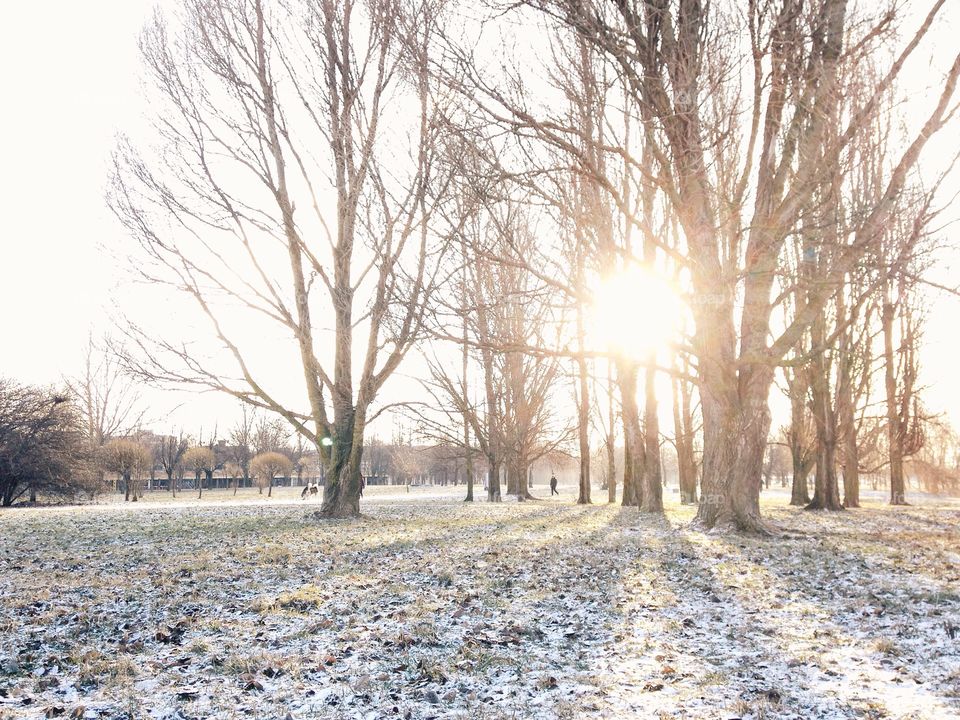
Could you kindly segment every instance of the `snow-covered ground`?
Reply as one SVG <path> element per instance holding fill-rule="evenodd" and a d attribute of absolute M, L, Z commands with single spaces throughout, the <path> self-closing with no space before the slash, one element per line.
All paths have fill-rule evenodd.
<path fill-rule="evenodd" d="M 813 514 L 787 507 L 781 491 L 765 497 L 765 512 L 786 531 L 780 540 L 714 536 L 689 529 L 692 510 L 671 504 L 664 520 L 612 505 L 575 506 L 567 493 L 557 500 L 493 505 L 460 503 L 461 488 L 369 488 L 362 521 L 321 522 L 312 517 L 317 500 L 300 501 L 295 489 L 279 489 L 270 501 L 252 491 L 206 493 L 202 503 L 187 494 L 171 502 L 163 492 L 134 505 L 15 509 L 0 513 L 0 718 L 43 717 L 105 718 L 854 718 L 960 718 L 960 507 L 934 498 L 907 509 L 877 505 L 837 514 Z"/>

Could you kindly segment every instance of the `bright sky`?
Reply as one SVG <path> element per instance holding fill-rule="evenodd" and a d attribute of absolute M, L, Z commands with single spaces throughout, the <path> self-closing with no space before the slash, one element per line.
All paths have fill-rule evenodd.
<path fill-rule="evenodd" d="M 104 198 L 110 156 L 118 131 L 142 122 L 144 108 L 140 96 L 139 35 L 155 4 L 146 0 L 101 0 L 91 3 L 56 0 L 43 3 L 11 3 L 5 6 L 0 31 L 0 57 L 6 101 L 0 119 L 0 132 L 5 141 L 0 188 L 2 262 L 0 266 L 0 294 L 5 340 L 0 348 L 0 375 L 35 383 L 57 383 L 63 375 L 78 373 L 88 332 L 98 337 L 112 328 L 113 299 L 129 278 L 118 269 L 123 264 L 118 257 L 130 246 L 124 232 L 106 206 Z M 231 410 L 236 403 L 206 396 L 200 402 L 195 396 L 166 392 L 148 392 L 152 410 L 147 416 L 159 430 L 174 422 L 192 432 L 211 425 L 223 408 Z"/>
<path fill-rule="evenodd" d="M 116 280 L 115 261 L 103 253 L 101 246 L 118 247 L 123 233 L 103 203 L 107 166 L 116 131 L 140 112 L 136 99 L 139 68 L 137 37 L 151 6 L 146 0 L 81 3 L 60 0 L 43 3 L 9 3 L 0 26 L 0 62 L 4 68 L 4 110 L 0 117 L 4 148 L 0 190 L 2 208 L 3 262 L 0 266 L 0 301 L 4 310 L 4 345 L 0 351 L 0 374 L 32 382 L 55 382 L 62 373 L 73 371 L 89 329 L 104 329 L 104 309 Z"/>
<path fill-rule="evenodd" d="M 44 3 L 8 3 L 0 29 L 0 65 L 3 69 L 4 111 L 0 116 L 0 136 L 4 137 L 3 171 L 0 175 L 0 305 L 3 309 L 3 342 L 0 346 L 0 375 L 34 383 L 57 383 L 64 374 L 78 373 L 86 336 L 111 330 L 114 299 L 128 283 L 119 257 L 130 244 L 103 202 L 109 158 L 118 130 L 140 123 L 144 109 L 139 93 L 138 35 L 154 4 L 145 0 L 101 0 L 91 3 L 51 0 Z M 928 406 L 937 411 L 960 409 L 960 374 L 957 370 L 959 304 L 943 296 L 931 305 L 924 368 Z M 156 429 L 182 425 L 191 433 L 221 417 L 232 417 L 235 403 L 226 399 L 151 392 Z M 946 261 L 936 269 L 939 281 L 956 282 Z M 950 30 L 945 24 L 939 33 L 945 53 L 951 51 Z M 955 137 L 941 139 L 944 148 L 952 153 Z"/>

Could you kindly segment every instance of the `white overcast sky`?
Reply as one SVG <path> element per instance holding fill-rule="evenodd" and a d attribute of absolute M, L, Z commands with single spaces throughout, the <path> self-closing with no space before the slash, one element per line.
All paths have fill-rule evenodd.
<path fill-rule="evenodd" d="M 128 245 L 123 231 L 106 206 L 104 198 L 110 154 L 118 132 L 143 121 L 144 108 L 140 95 L 139 33 L 156 4 L 147 0 L 56 0 L 40 3 L 29 2 L 5 3 L 0 30 L 0 58 L 4 99 L 0 122 L 4 147 L 0 185 L 2 261 L 0 265 L 0 305 L 3 309 L 3 339 L 0 348 L 0 375 L 26 382 L 53 383 L 80 370 L 82 349 L 90 332 L 97 337 L 111 329 L 114 297 L 129 278 L 115 256 Z M 160 430 L 174 423 L 196 433 L 204 423 L 209 428 L 219 409 L 233 405 L 207 396 L 202 401 L 176 393 L 147 392 L 155 411 L 147 415 Z M 168 417 L 173 407 L 181 407 L 173 418 Z"/>
<path fill-rule="evenodd" d="M 116 130 L 141 113 L 137 103 L 139 67 L 137 38 L 152 6 L 147 0 L 96 0 L 84 3 L 59 0 L 40 3 L 25 2 L 5 3 L 0 28 L 0 62 L 4 102 L 0 120 L 3 154 L 0 190 L 3 261 L 0 265 L 0 305 L 3 309 L 3 347 L 0 351 L 0 374 L 31 382 L 53 382 L 73 365 L 89 328 L 97 329 L 117 273 L 113 262 L 102 254 L 99 246 L 118 247 L 122 232 L 103 203 L 107 165 Z"/>
<path fill-rule="evenodd" d="M 0 32 L 0 75 L 3 98 L 0 126 L 3 148 L 0 175 L 0 303 L 3 331 L 0 340 L 0 375 L 34 383 L 57 383 L 63 375 L 79 372 L 81 351 L 89 332 L 99 335 L 111 328 L 112 300 L 128 281 L 113 254 L 124 251 L 124 233 L 105 206 L 104 195 L 109 157 L 118 130 L 140 123 L 145 111 L 139 92 L 140 67 L 137 44 L 139 33 L 155 3 L 144 0 L 5 2 Z M 960 345 L 960 304 L 942 297 L 932 305 L 922 380 L 933 388 L 926 399 L 933 410 L 952 411 L 955 421 L 960 415 L 960 373 L 957 368 Z M 232 411 L 233 401 L 150 393 L 156 409 L 151 418 L 159 431 L 175 424 L 193 432 Z M 935 56 L 946 58 L 955 50 L 955 23 L 943 23 L 937 33 Z M 937 270 L 939 280 L 956 284 L 960 280 L 946 262 Z M 930 79 L 928 66 L 914 69 L 919 94 Z M 955 133 L 940 140 L 943 153 L 954 152 L 958 140 Z M 181 408 L 168 417 L 171 407 Z"/>
<path fill-rule="evenodd" d="M 143 0 L 106 1 L 79 3 L 60 0 L 49 3 L 5 3 L 0 35 L 4 103 L 0 119 L 4 150 L 0 180 L 2 211 L 3 260 L 0 299 L 3 309 L 4 345 L 0 359 L 0 373 L 31 381 L 53 381 L 69 367 L 90 326 L 101 313 L 115 276 L 114 264 L 97 250 L 100 245 L 116 246 L 121 232 L 103 202 L 107 163 L 116 130 L 137 114 L 138 61 L 137 38 L 151 5 Z"/>

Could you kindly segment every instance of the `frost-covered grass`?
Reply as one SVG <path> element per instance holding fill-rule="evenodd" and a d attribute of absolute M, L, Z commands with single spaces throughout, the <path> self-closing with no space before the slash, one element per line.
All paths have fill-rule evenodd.
<path fill-rule="evenodd" d="M 575 507 L 567 494 L 557 501 L 465 505 L 458 489 L 370 489 L 360 522 L 321 522 L 310 516 L 318 501 L 301 502 L 293 489 L 277 489 L 270 501 L 251 490 L 206 492 L 202 503 L 186 491 L 176 502 L 161 492 L 136 505 L 17 509 L 0 513 L 0 716 L 10 717 L 575 718 L 944 718 L 960 716 L 960 509 L 946 502 L 899 509 L 875 506 L 837 514 L 813 514 L 786 507 L 777 493 L 764 509 L 787 533 L 778 540 L 709 536 L 687 527 L 693 509 L 671 505 L 664 520 L 616 506 Z"/>

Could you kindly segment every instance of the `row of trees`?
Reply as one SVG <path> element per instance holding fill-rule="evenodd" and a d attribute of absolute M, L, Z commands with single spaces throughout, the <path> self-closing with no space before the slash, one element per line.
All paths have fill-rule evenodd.
<path fill-rule="evenodd" d="M 163 462 L 171 457 L 161 458 L 160 466 L 167 472 L 166 489 L 176 496 L 184 477 L 188 475 L 193 477 L 193 486 L 198 492 L 198 498 L 202 498 L 204 489 L 214 488 L 214 475 L 218 470 L 236 492 L 240 485 L 255 480 L 261 494 L 265 487 L 271 497 L 275 477 L 289 478 L 294 470 L 294 463 L 286 454 L 275 451 L 257 453 L 251 457 L 245 471 L 235 462 L 220 462 L 216 450 L 208 446 L 190 446 L 179 444 L 172 463 Z M 158 463 L 157 448 L 133 439 L 116 439 L 105 444 L 95 458 L 99 469 L 117 474 L 127 501 L 135 501 L 144 496 L 145 481 L 155 479 Z M 170 436 L 162 440 L 169 448 L 174 436 Z"/>
<path fill-rule="evenodd" d="M 143 497 L 145 482 L 165 472 L 167 489 L 176 495 L 178 483 L 186 474 L 194 476 L 194 486 L 202 497 L 204 486 L 211 487 L 215 471 L 228 476 L 234 488 L 253 479 L 271 495 L 274 477 L 301 473 L 308 458 L 302 446 L 286 446 L 288 433 L 283 423 L 264 421 L 254 424 L 247 414 L 232 434 L 251 432 L 251 441 L 230 445 L 212 440 L 205 444 L 193 444 L 183 435 L 156 436 L 151 433 L 123 431 L 121 419 L 107 393 L 101 395 L 106 413 L 91 417 L 86 399 L 93 395 L 77 394 L 73 385 L 66 391 L 24 385 L 0 378 L 0 505 L 6 507 L 25 496 L 34 503 L 39 495 L 67 497 L 92 496 L 111 488 L 106 473 L 114 473 L 128 501 Z M 114 390 L 122 389 L 117 376 L 111 376 Z M 98 421 L 110 417 L 107 425 Z"/>
<path fill-rule="evenodd" d="M 623 499 L 649 512 L 662 511 L 658 377 L 669 376 L 674 392 L 675 444 L 684 500 L 699 501 L 697 520 L 705 528 L 767 531 L 758 503 L 771 429 L 770 390 L 781 377 L 795 412 L 785 438 L 793 453 L 798 503 L 805 501 L 805 472 L 817 465 L 811 508 L 840 508 L 837 469 L 842 467 L 846 505 L 854 505 L 863 450 L 879 432 L 894 502 L 904 502 L 903 460 L 922 446 L 922 407 L 917 396 L 918 288 L 925 283 L 939 179 L 917 173 L 923 150 L 953 117 L 960 53 L 935 77 L 929 96 L 904 97 L 904 68 L 916 61 L 946 1 L 929 0 L 926 16 L 906 15 L 902 6 L 833 0 L 702 3 L 695 0 L 529 0 L 493 5 L 480 23 L 453 0 L 264 3 L 188 0 L 175 21 L 159 16 L 144 34 L 144 55 L 161 110 L 153 144 L 124 141 L 116 153 L 110 203 L 143 250 L 139 270 L 149 279 L 185 293 L 235 367 L 222 367 L 134 325 L 127 329 L 126 369 L 150 379 L 217 389 L 281 417 L 320 454 L 328 473 L 322 512 L 332 517 L 358 513 L 363 437 L 385 383 L 416 343 L 429 340 L 429 397 L 411 406 L 425 434 L 460 446 L 466 463 L 483 457 L 493 479 L 504 473 L 521 498 L 526 468 L 540 455 L 571 440 L 580 459 L 580 502 L 590 502 L 590 434 L 600 429 L 610 464 L 618 435 L 625 445 Z M 671 342 L 636 347 L 596 339 L 590 313 L 599 289 L 624 276 L 663 282 L 685 301 Z M 303 376 L 304 403 L 281 401 L 236 320 L 237 307 L 294 338 L 287 357 Z M 621 322 L 623 338 L 649 335 L 658 307 L 631 308 L 624 296 Z M 489 499 L 498 500 L 499 482 L 489 482 Z"/>

